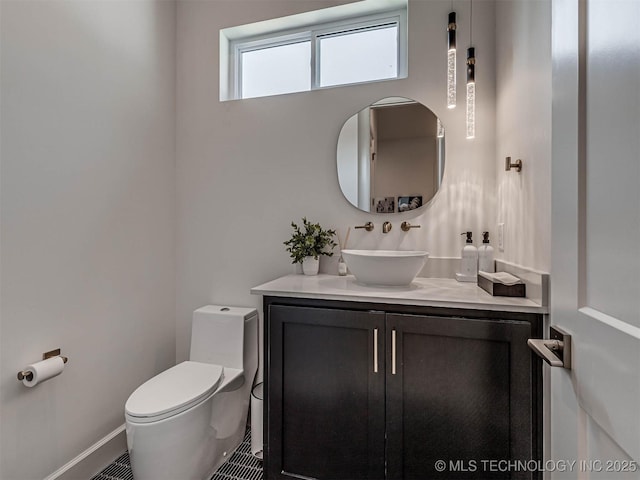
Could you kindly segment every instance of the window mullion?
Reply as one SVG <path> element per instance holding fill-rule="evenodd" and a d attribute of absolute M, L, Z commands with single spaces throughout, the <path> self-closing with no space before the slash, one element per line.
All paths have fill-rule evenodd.
<path fill-rule="evenodd" d="M 319 44 L 317 41 L 317 34 L 315 31 L 311 31 L 310 33 L 311 63 L 311 90 L 316 90 L 319 86 L 320 62 L 320 57 L 318 49 Z"/>
<path fill-rule="evenodd" d="M 239 45 L 235 45 L 233 49 L 234 60 L 233 61 L 234 65 L 233 76 L 233 84 L 235 92 L 235 98 L 243 98 L 242 93 L 242 62 L 241 51 Z"/>

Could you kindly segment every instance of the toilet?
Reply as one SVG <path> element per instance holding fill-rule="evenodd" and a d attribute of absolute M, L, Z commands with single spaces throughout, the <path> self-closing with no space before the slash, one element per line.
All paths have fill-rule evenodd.
<path fill-rule="evenodd" d="M 233 452 L 244 438 L 251 389 L 258 363 L 258 315 L 255 309 L 208 305 L 193 312 L 191 342 L 189 359 L 153 377 L 135 390 L 125 403 L 125 413 L 127 445 L 135 480 L 206 480 Z"/>

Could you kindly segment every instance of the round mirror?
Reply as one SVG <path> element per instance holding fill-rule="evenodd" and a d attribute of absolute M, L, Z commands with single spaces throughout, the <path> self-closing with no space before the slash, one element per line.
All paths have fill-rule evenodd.
<path fill-rule="evenodd" d="M 443 127 L 437 116 L 428 108 L 413 100 L 400 97 L 389 97 L 374 103 L 349 118 L 343 126 L 339 136 L 337 148 L 337 167 L 339 184 L 344 195 L 351 204 L 363 211 L 377 213 L 399 213 L 420 208 L 432 199 L 440 186 L 444 170 L 445 148 Z"/>

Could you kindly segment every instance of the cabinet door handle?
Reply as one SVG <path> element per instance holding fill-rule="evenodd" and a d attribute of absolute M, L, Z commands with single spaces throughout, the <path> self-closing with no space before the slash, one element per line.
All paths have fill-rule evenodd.
<path fill-rule="evenodd" d="M 373 335 L 373 369 L 374 373 L 378 373 L 378 328 L 374 328 Z"/>
<path fill-rule="evenodd" d="M 396 331 L 394 328 L 391 333 L 392 339 L 392 368 L 392 372 L 391 372 L 394 376 L 396 373 Z"/>

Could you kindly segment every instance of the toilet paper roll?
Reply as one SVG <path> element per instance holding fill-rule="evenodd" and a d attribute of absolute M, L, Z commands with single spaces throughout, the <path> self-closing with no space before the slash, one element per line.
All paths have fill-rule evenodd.
<path fill-rule="evenodd" d="M 64 368 L 64 359 L 60 356 L 56 356 L 30 365 L 23 369 L 26 372 L 30 372 L 33 376 L 31 380 L 29 380 L 25 377 L 22 381 L 26 387 L 33 387 L 41 383 L 62 373 Z"/>

